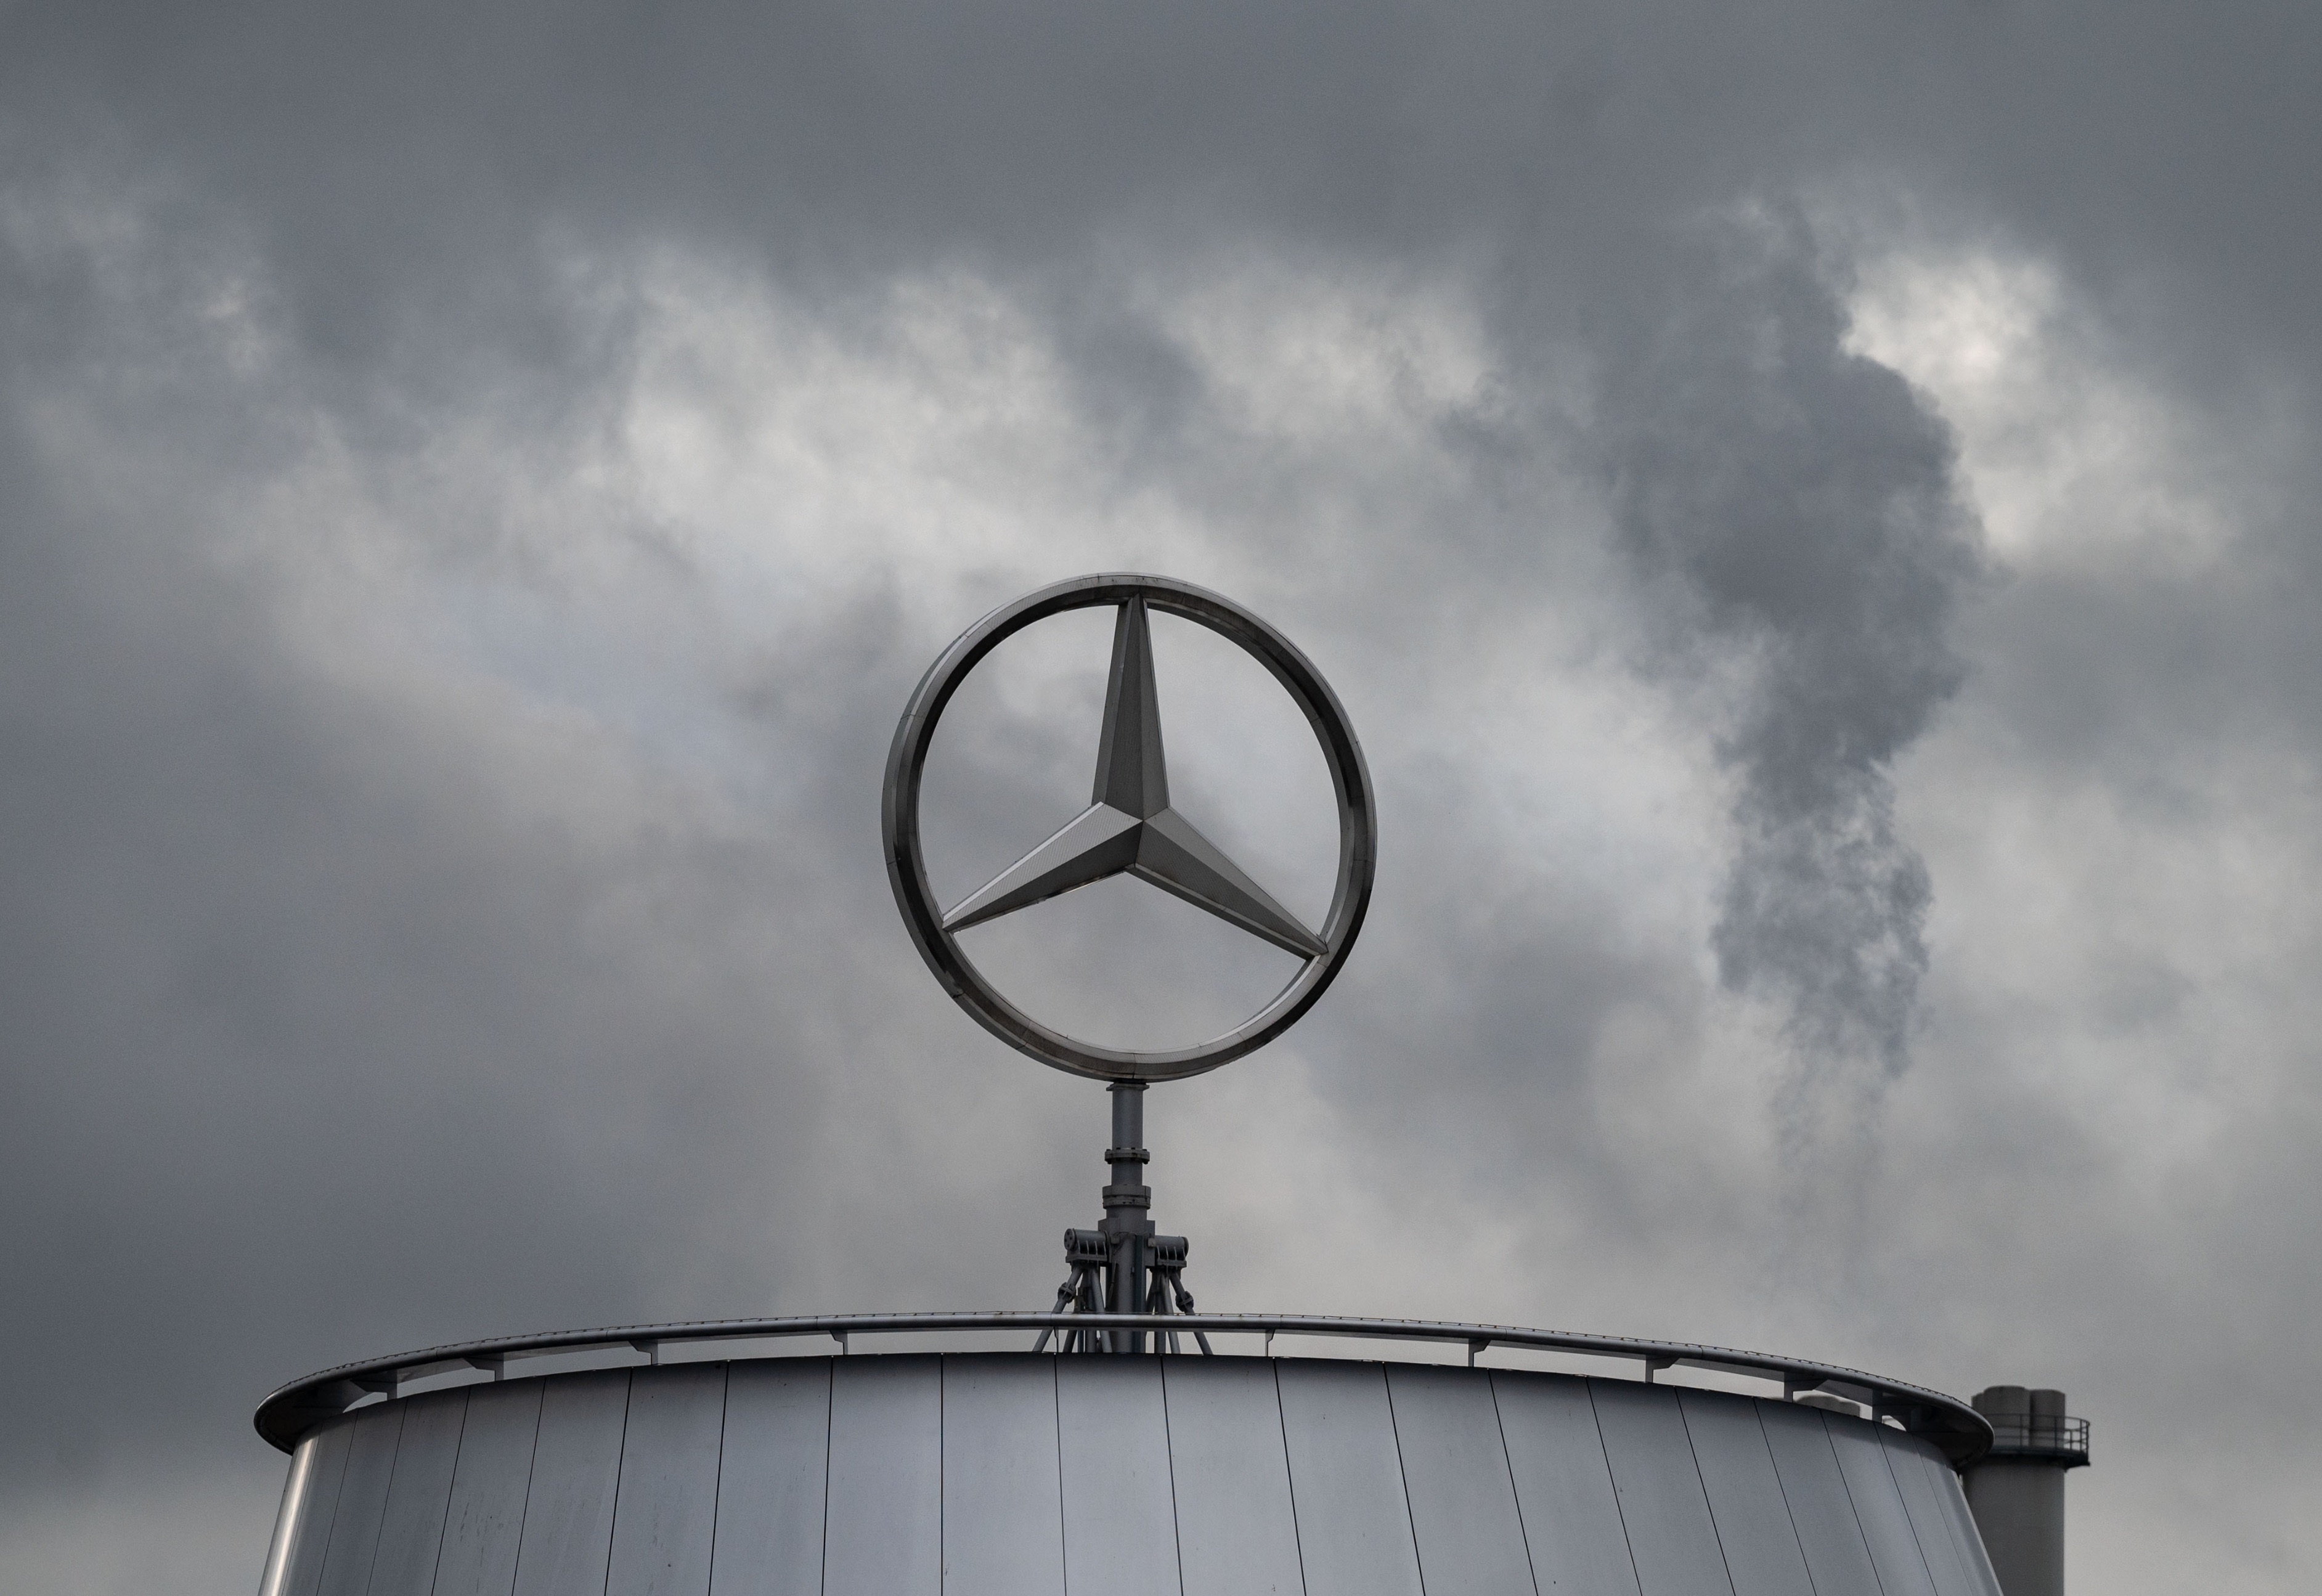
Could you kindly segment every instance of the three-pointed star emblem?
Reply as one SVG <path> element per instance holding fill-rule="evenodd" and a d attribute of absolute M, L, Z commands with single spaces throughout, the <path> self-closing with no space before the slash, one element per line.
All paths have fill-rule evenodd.
<path fill-rule="evenodd" d="M 1292 953 L 1311 960 L 1328 952 L 1325 944 L 1170 806 L 1146 603 L 1141 596 L 1124 603 L 1118 620 L 1092 801 L 1085 811 L 943 917 L 944 930 L 955 933 L 1111 876 L 1125 873 L 1138 877 Z"/>

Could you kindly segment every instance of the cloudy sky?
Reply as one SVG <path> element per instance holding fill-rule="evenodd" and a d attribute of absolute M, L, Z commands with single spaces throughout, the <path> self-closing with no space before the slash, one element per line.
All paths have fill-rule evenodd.
<path fill-rule="evenodd" d="M 0 4 L 0 1586 L 59 1594 L 252 1590 L 284 1467 L 247 1421 L 273 1384 L 341 1359 L 527 1328 L 786 1312 L 1046 1305 L 1063 1227 L 1095 1219 L 1102 1094 L 1007 1051 L 942 997 L 897 920 L 878 850 L 880 769 L 903 698 L 942 645 L 996 603 L 1084 570 L 1156 570 L 1233 594 L 1297 639 L 1348 705 L 1378 784 L 1382 856 L 1368 928 L 1336 988 L 1282 1044 L 1149 1100 L 1159 1219 L 1188 1234 L 1202 1306 L 1478 1319 L 1705 1340 L 1832 1359 L 1966 1394 L 1994 1382 L 2061 1385 L 2095 1424 L 2096 1465 L 2071 1482 L 2075 1587 L 2125 1593 L 2298 1591 L 2322 1582 L 2316 1536 L 2322 917 L 2322 400 L 2321 10 L 2294 4 L 1402 5 L 134 5 Z M 964 893 L 1085 799 L 1106 622 L 1080 616 L 1003 650 L 946 720 L 928 788 L 938 886 Z M 1239 1018 L 1281 974 L 1227 927 L 1120 881 L 974 934 L 1009 990 L 1105 1039 L 1183 1041 Z M 1200 632 L 1155 623 L 1178 798 L 1295 907 L 1328 897 L 1312 741 L 1265 678 Z"/>

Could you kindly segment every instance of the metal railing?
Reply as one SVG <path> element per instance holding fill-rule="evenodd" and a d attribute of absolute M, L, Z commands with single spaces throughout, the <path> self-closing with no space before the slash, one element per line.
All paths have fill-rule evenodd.
<path fill-rule="evenodd" d="M 2018 1415 L 1985 1415 L 1993 1429 L 1993 1439 L 1988 1456 L 2054 1459 L 2071 1466 L 2088 1464 L 2089 1448 L 2089 1420 L 2068 1416 Z"/>
<path fill-rule="evenodd" d="M 672 1350 L 715 1348 L 720 1343 L 807 1336 L 831 1338 L 840 1353 L 852 1353 L 855 1337 L 933 1332 L 1170 1331 L 1263 1337 L 1261 1351 L 1270 1355 L 1277 1335 L 1465 1345 L 1470 1366 L 1486 1350 L 1501 1347 L 1636 1361 L 1649 1384 L 1659 1371 L 1684 1366 L 1777 1382 L 1786 1398 L 1822 1390 L 1862 1403 L 1875 1419 L 1889 1419 L 1935 1444 L 1957 1467 L 1981 1457 L 1992 1443 L 1991 1424 L 1968 1403 L 1942 1393 L 1837 1365 L 1709 1345 L 1465 1323 L 1264 1314 L 1102 1314 L 982 1311 L 701 1321 L 560 1332 L 450 1345 L 324 1370 L 277 1390 L 261 1403 L 252 1420 L 261 1436 L 287 1452 L 309 1430 L 358 1406 L 462 1379 L 522 1377 L 513 1365 L 554 1356 L 557 1369 L 662 1363 Z"/>

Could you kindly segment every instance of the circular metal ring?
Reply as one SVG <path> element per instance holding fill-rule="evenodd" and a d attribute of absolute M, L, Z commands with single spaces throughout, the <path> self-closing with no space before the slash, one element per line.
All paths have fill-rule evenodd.
<path fill-rule="evenodd" d="M 1376 812 L 1367 767 L 1345 711 L 1325 679 L 1300 651 L 1270 625 L 1222 596 L 1172 579 L 1139 574 L 1101 574 L 1059 582 L 1002 606 L 969 628 L 933 663 L 912 695 L 897 729 L 883 782 L 882 832 L 891 885 L 915 943 L 939 982 L 969 1014 L 997 1036 L 1038 1060 L 1072 1073 L 1110 1081 L 1154 1081 L 1184 1078 L 1222 1065 L 1266 1044 L 1296 1022 L 1327 989 L 1350 949 L 1367 911 L 1375 869 Z M 928 880 L 919 816 L 923 771 L 937 721 L 963 679 L 997 645 L 1016 632 L 1057 614 L 1082 608 L 1126 606 L 1141 597 L 1147 608 L 1190 619 L 1230 640 L 1258 661 L 1292 696 L 1315 731 L 1330 771 L 1339 811 L 1339 853 L 1333 899 L 1317 939 L 1322 946 L 1256 1016 L 1222 1035 L 1192 1047 L 1159 1052 L 1120 1051 L 1082 1042 L 1034 1020 L 999 992 L 974 966 L 945 923 Z"/>

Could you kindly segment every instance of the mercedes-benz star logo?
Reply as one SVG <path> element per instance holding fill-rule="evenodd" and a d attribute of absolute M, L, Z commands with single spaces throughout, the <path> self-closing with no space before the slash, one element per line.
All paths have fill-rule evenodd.
<path fill-rule="evenodd" d="M 1367 769 L 1341 706 L 1311 662 L 1272 626 L 1220 596 L 1168 579 L 1132 574 L 1083 577 L 1043 589 L 995 611 L 964 634 L 928 670 L 900 722 L 887 771 L 882 816 L 891 880 L 913 938 L 945 988 L 986 1027 L 1035 1058 L 1073 1072 L 1124 1081 L 1175 1079 L 1213 1068 L 1262 1045 L 1294 1022 L 1321 994 L 1351 945 L 1366 909 L 1374 870 L 1374 816 Z M 1301 969 L 1268 1005 L 1235 1030 L 1193 1048 L 1151 1053 L 1103 1048 L 1069 1037 L 1026 1016 L 986 981 L 960 947 L 955 934 L 1093 882 L 1123 873 L 1138 877 L 1302 959 Z M 1106 605 L 1119 607 L 1092 797 L 1086 809 L 991 881 L 945 913 L 937 908 L 927 879 L 917 816 L 922 772 L 937 721 L 962 679 L 997 644 L 1016 631 L 1062 611 Z M 1217 631 L 1258 659 L 1294 697 L 1318 734 L 1337 796 L 1341 845 L 1333 901 L 1319 931 L 1304 926 L 1170 804 L 1147 618 L 1151 609 L 1181 616 Z"/>

